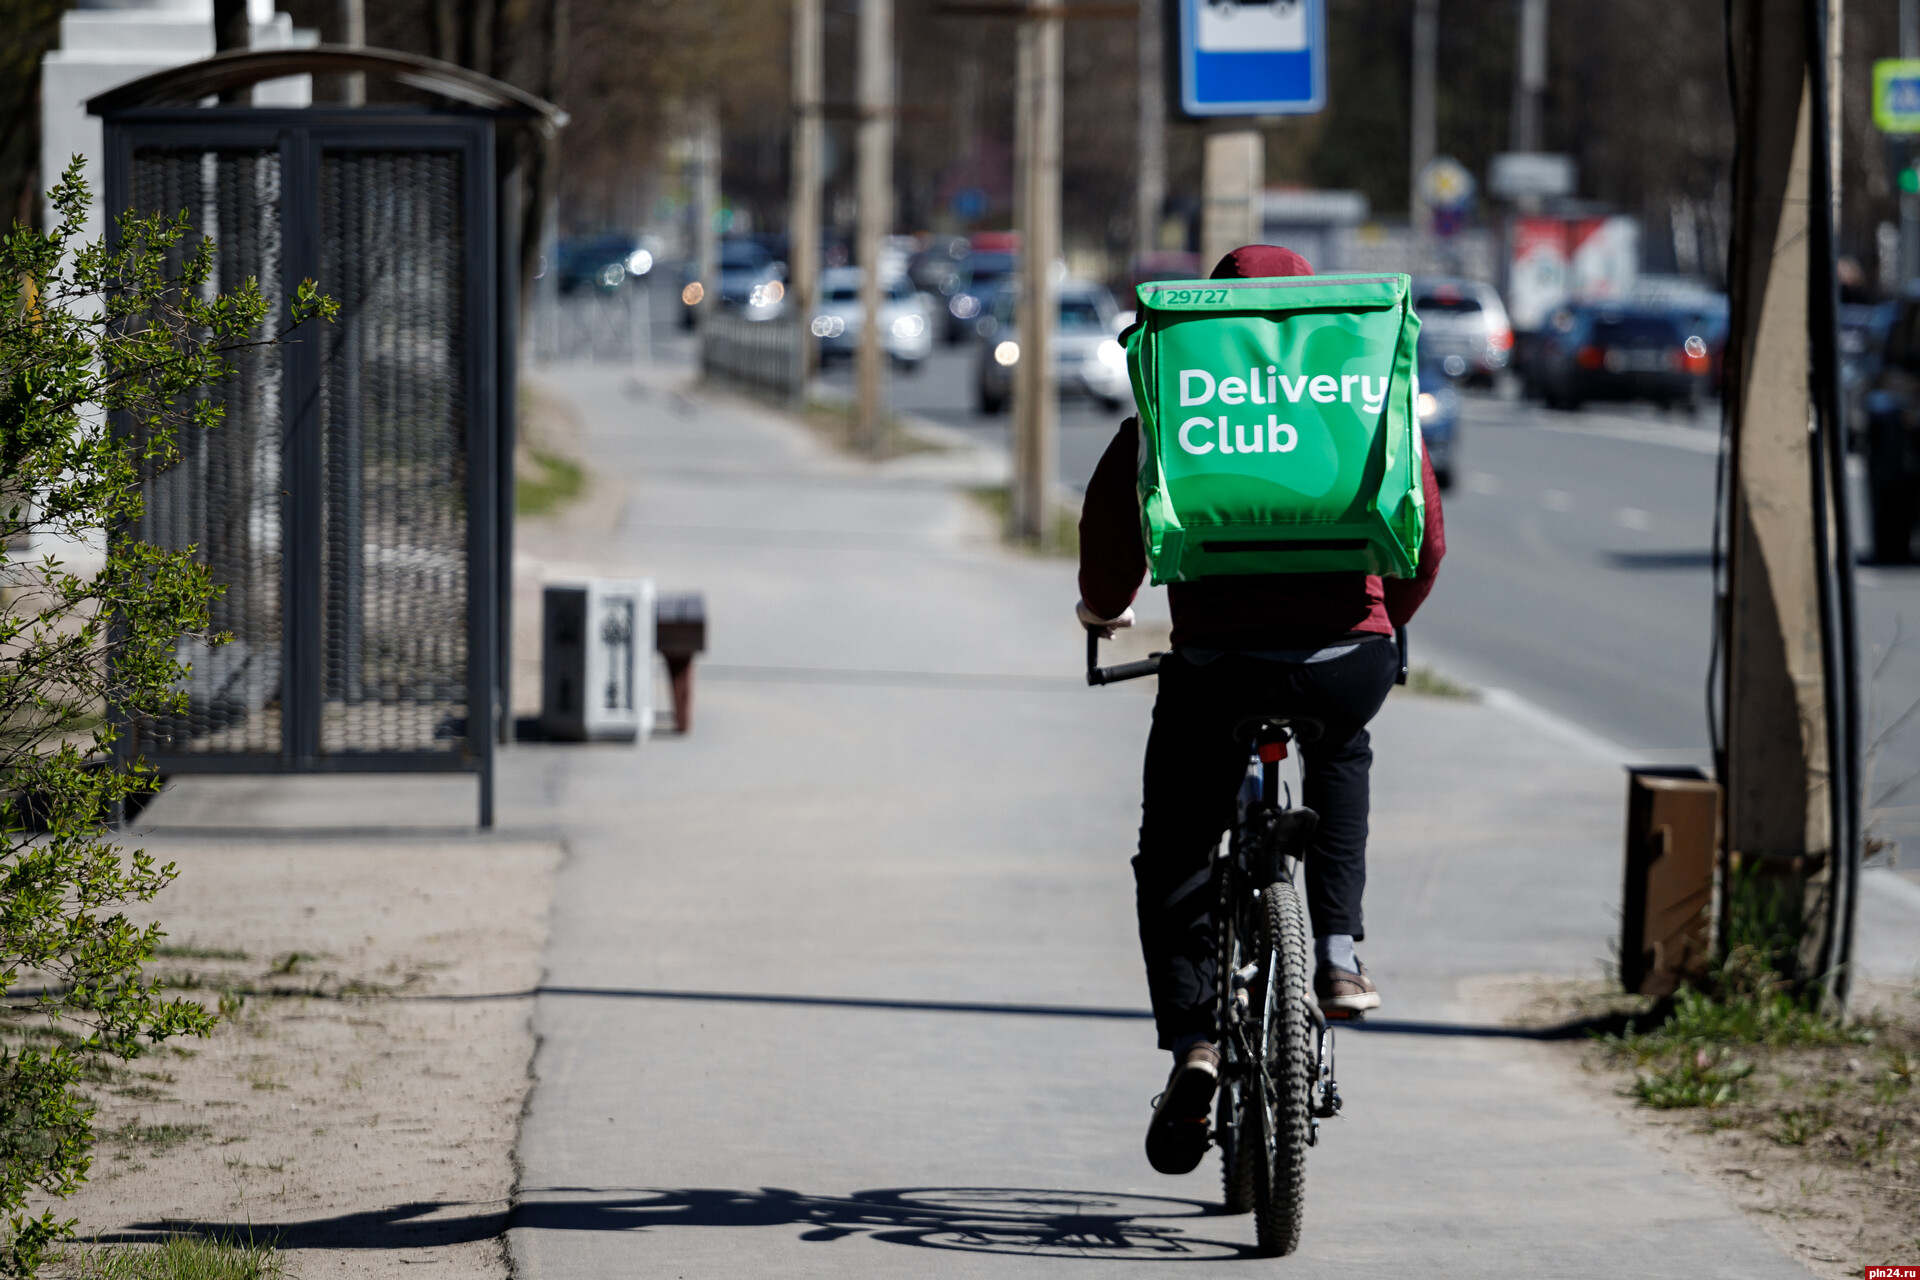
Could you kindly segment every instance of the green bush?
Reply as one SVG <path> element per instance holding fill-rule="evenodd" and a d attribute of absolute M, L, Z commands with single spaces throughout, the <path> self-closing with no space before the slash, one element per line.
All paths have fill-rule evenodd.
<path fill-rule="evenodd" d="M 123 852 L 105 831 L 105 821 L 153 781 L 139 765 L 114 759 L 115 720 L 180 710 L 187 668 L 176 657 L 183 634 L 208 642 L 208 605 L 220 590 L 190 550 L 168 550 L 138 540 L 142 479 L 178 463 L 181 435 L 217 428 L 223 407 L 205 390 L 231 374 L 228 354 L 279 340 L 273 326 L 332 316 L 333 305 L 306 283 L 285 317 L 273 317 L 253 280 L 225 294 L 211 290 L 214 245 L 190 232 L 186 217 L 121 217 L 113 246 L 78 242 L 89 200 L 77 158 L 49 197 L 58 225 L 44 233 L 16 225 L 0 242 L 0 791 L 0 997 L 25 987 L 4 1009 L 0 1054 L 0 1210 L 11 1226 L 0 1252 L 0 1273 L 30 1276 L 73 1224 L 27 1208 L 30 1195 L 69 1195 L 90 1168 L 92 1110 L 77 1086 L 109 1058 L 131 1059 L 167 1037 L 207 1033 L 215 1019 L 194 1000 L 165 997 L 140 971 L 163 934 L 158 925 L 134 926 L 123 908 L 150 901 L 176 874 L 141 851 Z M 104 542 L 104 563 L 87 572 L 25 549 L 30 538 Z"/>

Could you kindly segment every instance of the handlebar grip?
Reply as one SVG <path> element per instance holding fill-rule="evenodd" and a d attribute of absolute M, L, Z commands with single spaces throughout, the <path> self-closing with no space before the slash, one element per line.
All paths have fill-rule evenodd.
<path fill-rule="evenodd" d="M 1090 666 L 1087 675 L 1087 683 L 1091 686 L 1099 686 L 1155 674 L 1159 671 L 1163 654 L 1155 654 L 1141 661 L 1106 667 Z"/>

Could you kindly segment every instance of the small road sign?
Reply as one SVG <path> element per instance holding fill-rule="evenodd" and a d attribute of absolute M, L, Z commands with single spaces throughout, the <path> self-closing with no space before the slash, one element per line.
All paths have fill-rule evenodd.
<path fill-rule="evenodd" d="M 1318 113 L 1325 108 L 1326 93 L 1324 0 L 1173 0 L 1178 23 L 1179 108 L 1188 117 L 1235 117 Z"/>
<path fill-rule="evenodd" d="M 1873 117 L 1875 125 L 1884 133 L 1920 133 L 1920 59 L 1881 59 L 1873 63 Z"/>

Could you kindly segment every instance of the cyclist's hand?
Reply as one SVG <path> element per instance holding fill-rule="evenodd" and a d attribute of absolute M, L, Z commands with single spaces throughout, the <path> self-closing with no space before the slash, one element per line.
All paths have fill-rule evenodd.
<path fill-rule="evenodd" d="M 1111 639 L 1117 630 L 1133 626 L 1135 622 L 1134 610 L 1129 607 L 1116 617 L 1109 619 L 1101 618 L 1090 610 L 1083 600 L 1076 603 L 1076 613 L 1080 621 L 1088 630 L 1097 632 L 1103 639 Z"/>

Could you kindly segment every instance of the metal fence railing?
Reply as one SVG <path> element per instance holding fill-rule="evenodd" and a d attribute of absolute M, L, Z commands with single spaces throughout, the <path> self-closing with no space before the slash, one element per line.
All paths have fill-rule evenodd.
<path fill-rule="evenodd" d="M 798 408 L 803 403 L 805 386 L 805 330 L 792 318 L 752 321 L 730 312 L 714 309 L 702 318 L 700 336 L 702 377 L 719 385 Z"/>

